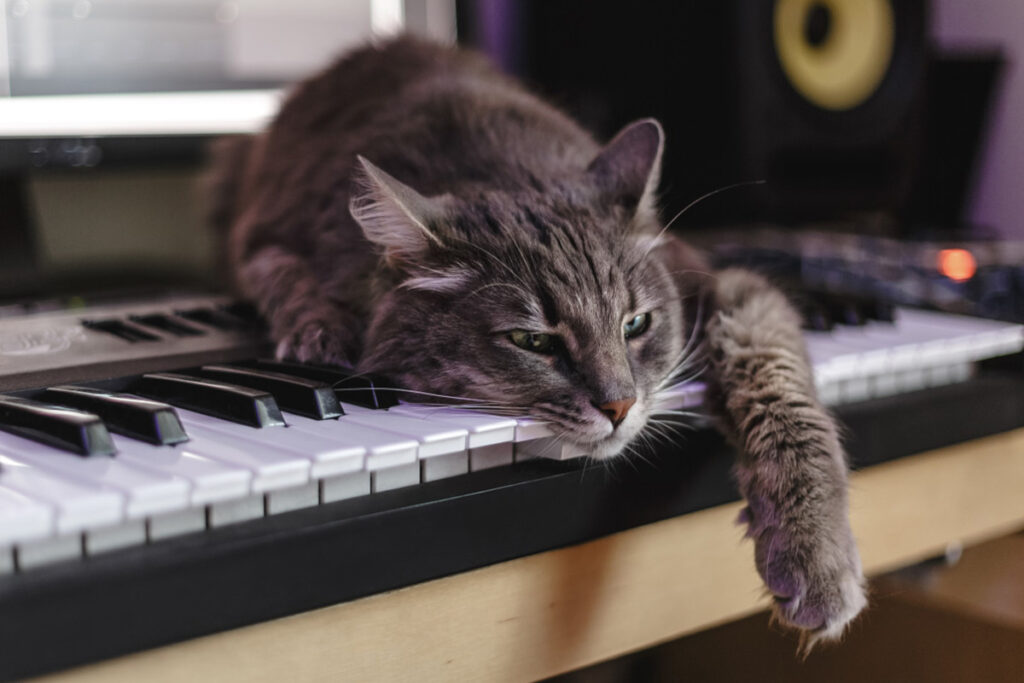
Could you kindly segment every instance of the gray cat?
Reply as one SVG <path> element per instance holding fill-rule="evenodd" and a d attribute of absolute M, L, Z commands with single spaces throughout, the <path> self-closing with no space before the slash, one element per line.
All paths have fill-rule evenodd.
<path fill-rule="evenodd" d="M 713 409 L 741 453 L 735 472 L 748 505 L 744 518 L 755 544 L 756 563 L 783 621 L 808 631 L 810 640 L 836 637 L 865 604 L 862 572 L 847 518 L 846 467 L 835 424 L 816 397 L 797 315 L 778 291 L 754 274 L 734 269 L 711 273 L 696 252 L 662 229 L 656 199 L 664 132 L 655 120 L 636 121 L 603 147 L 565 115 L 540 100 L 474 54 L 402 38 L 351 53 L 293 91 L 270 128 L 262 135 L 224 140 L 219 153 L 213 220 L 227 231 L 227 253 L 237 285 L 265 314 L 280 357 L 345 364 L 387 375 L 409 389 L 463 399 L 492 411 L 535 415 L 600 459 L 618 455 L 645 433 L 658 393 L 681 374 L 706 365 Z"/>

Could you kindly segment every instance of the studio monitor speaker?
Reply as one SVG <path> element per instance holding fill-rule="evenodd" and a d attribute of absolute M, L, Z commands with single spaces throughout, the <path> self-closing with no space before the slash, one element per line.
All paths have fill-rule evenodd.
<path fill-rule="evenodd" d="M 765 179 L 766 185 L 721 194 L 693 210 L 692 221 L 825 219 L 860 212 L 887 212 L 898 216 L 906 207 L 919 153 L 920 127 L 926 60 L 926 0 L 680 0 L 665 2 L 534 0 L 489 4 L 488 26 L 473 33 L 471 19 L 479 4 L 466 0 L 461 5 L 465 38 L 493 54 L 604 137 L 631 119 L 654 114 L 665 123 L 668 141 L 663 187 L 667 212 L 677 209 L 704 192 L 737 182 Z M 493 6 L 504 7 L 505 16 L 494 16 Z"/>

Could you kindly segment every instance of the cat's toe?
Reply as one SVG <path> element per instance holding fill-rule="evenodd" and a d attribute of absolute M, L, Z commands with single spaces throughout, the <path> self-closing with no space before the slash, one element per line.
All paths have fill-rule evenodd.
<path fill-rule="evenodd" d="M 280 339 L 275 351 L 276 358 L 295 360 L 301 362 L 315 362 L 342 365 L 352 365 L 354 360 L 350 347 L 343 333 L 322 322 L 314 321 L 298 326 Z"/>
<path fill-rule="evenodd" d="M 782 529 L 771 529 L 756 539 L 758 567 L 767 588 L 773 596 L 775 617 L 781 622 L 804 631 L 807 635 L 804 641 L 805 649 L 822 640 L 833 640 L 841 636 L 846 627 L 867 604 L 862 573 L 856 551 L 845 533 L 839 534 L 839 539 L 816 539 L 809 541 L 793 540 Z"/>

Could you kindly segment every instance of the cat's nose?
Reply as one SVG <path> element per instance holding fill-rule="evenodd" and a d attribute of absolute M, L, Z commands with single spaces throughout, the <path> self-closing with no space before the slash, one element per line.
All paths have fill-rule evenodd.
<path fill-rule="evenodd" d="M 637 402 L 635 397 L 628 398 L 612 401 L 596 406 L 601 412 L 605 414 L 612 423 L 616 429 L 626 417 L 630 408 Z"/>

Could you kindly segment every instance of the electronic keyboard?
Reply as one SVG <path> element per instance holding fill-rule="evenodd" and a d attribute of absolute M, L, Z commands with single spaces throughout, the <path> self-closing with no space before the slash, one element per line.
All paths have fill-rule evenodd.
<path fill-rule="evenodd" d="M 286 605 L 276 598 L 158 629 L 121 626 L 121 637 L 107 640 L 78 633 L 41 664 L 4 647 L 0 655 L 0 677 L 25 675 L 299 611 L 581 540 L 736 498 L 728 476 L 727 448 L 711 432 L 697 431 L 676 447 L 663 449 L 631 474 L 589 465 L 582 449 L 562 442 L 543 424 L 526 416 L 490 415 L 463 407 L 416 404 L 382 378 L 361 376 L 343 368 L 267 360 L 263 328 L 251 312 L 220 297 L 169 296 L 164 299 L 45 311 L 4 310 L 0 328 L 0 643 L 32 643 L 31 635 L 69 629 L 54 622 L 53 595 L 81 589 L 57 610 L 74 624 L 104 595 L 128 613 L 147 606 L 143 593 L 165 606 L 164 615 L 188 613 L 182 594 L 203 593 L 210 602 L 227 599 L 224 593 L 174 582 L 170 569 L 179 566 L 182 575 L 264 570 L 302 576 L 305 554 L 334 556 L 347 569 L 335 586 L 297 593 Z M 850 451 L 864 465 L 956 440 L 1019 426 L 1024 416 L 1012 400 L 961 426 L 953 417 L 964 399 L 976 408 L 991 403 L 1000 380 L 975 375 L 978 362 L 1024 349 L 1024 328 L 1017 325 L 899 308 L 876 316 L 841 315 L 805 335 L 821 398 L 858 425 Z M 659 396 L 659 409 L 699 413 L 704 385 L 691 381 L 671 388 Z M 880 423 L 894 433 L 912 422 L 913 404 L 921 416 L 951 415 L 930 433 L 880 437 Z M 298 546 L 290 569 L 271 559 L 274 546 Z M 899 400 L 905 405 L 881 419 L 863 409 Z M 411 551 L 432 556 L 415 569 L 395 566 Z M 571 523 L 555 523 L 566 500 L 576 500 Z M 479 550 L 462 549 L 468 527 L 474 531 Z M 524 522 L 521 529 L 495 518 L 495 511 Z M 498 543 L 478 526 L 485 521 L 504 538 Z M 422 547 L 425 537 L 436 541 L 440 556 Z M 621 516 L 609 520 L 605 507 L 611 500 Z M 394 543 L 381 551 L 383 537 Z"/>

